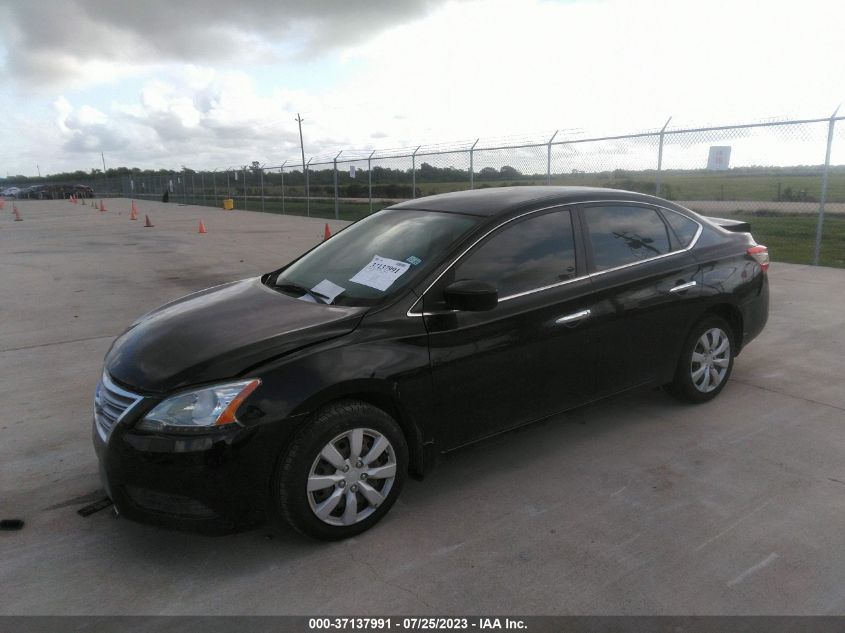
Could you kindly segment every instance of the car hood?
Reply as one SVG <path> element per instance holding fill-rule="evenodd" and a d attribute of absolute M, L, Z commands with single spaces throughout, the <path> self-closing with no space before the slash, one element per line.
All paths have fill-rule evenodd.
<path fill-rule="evenodd" d="M 105 368 L 114 379 L 141 392 L 163 393 L 191 385 L 233 378 L 255 365 L 308 345 L 349 333 L 356 327 L 367 308 L 335 306 L 307 302 L 276 291 L 264 285 L 259 277 L 217 286 L 192 294 L 165 305 L 142 317 L 116 339 L 106 357 Z"/>

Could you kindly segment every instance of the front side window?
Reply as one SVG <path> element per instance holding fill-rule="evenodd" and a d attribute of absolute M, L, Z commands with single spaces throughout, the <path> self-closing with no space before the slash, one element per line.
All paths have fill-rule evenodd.
<path fill-rule="evenodd" d="M 571 216 L 569 210 L 561 210 L 515 222 L 507 225 L 461 261 L 455 268 L 454 280 L 472 279 L 486 282 L 496 287 L 500 298 L 551 285 L 573 278 L 576 274 L 575 251 Z"/>
<path fill-rule="evenodd" d="M 584 216 L 592 246 L 595 270 L 604 270 L 652 258 L 671 252 L 668 228 L 655 209 L 644 207 L 619 205 L 621 206 L 589 207 L 584 210 Z"/>
<path fill-rule="evenodd" d="M 451 245 L 478 224 L 479 218 L 463 214 L 426 211 L 387 209 L 376 213 L 351 225 L 289 266 L 269 281 L 280 291 L 293 294 L 306 301 L 363 306 L 374 305 L 387 296 L 407 286 L 412 280 L 420 277 L 440 260 Z"/>

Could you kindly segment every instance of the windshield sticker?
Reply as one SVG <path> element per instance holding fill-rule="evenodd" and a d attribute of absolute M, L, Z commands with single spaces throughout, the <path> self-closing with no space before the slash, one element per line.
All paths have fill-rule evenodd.
<path fill-rule="evenodd" d="M 412 255 L 408 257 L 405 261 L 415 266 L 417 266 L 422 263 L 422 260 L 417 257 Z"/>
<path fill-rule="evenodd" d="M 353 276 L 350 280 L 351 281 L 383 291 L 387 290 L 393 282 L 410 268 L 410 264 L 376 255 L 366 266 Z"/>
<path fill-rule="evenodd" d="M 321 298 L 325 298 L 326 303 L 332 303 L 336 297 L 345 291 L 345 288 L 341 287 L 326 279 L 323 280 L 311 289 L 311 291 L 321 296 Z"/>

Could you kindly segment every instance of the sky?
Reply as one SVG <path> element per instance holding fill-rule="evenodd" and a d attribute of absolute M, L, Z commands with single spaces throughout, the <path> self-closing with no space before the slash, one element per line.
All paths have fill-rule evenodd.
<path fill-rule="evenodd" d="M 548 138 L 552 133 L 580 137 L 658 129 L 672 116 L 671 126 L 692 126 L 789 118 L 827 118 L 845 97 L 845 3 L 834 1 L 547 0 L 238 0 L 150 0 L 132 3 L 109 0 L 0 0 L 0 109 L 4 122 L 0 174 L 32 176 L 102 167 L 101 151 L 108 167 L 223 169 L 256 161 L 270 166 L 301 161 L 296 115 L 300 112 L 306 157 L 363 155 L 371 150 L 432 145 Z"/>

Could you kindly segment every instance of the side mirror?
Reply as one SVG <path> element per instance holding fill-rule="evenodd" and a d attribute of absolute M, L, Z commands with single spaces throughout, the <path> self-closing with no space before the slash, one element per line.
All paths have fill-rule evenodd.
<path fill-rule="evenodd" d="M 447 306 L 451 309 L 463 311 L 485 311 L 494 308 L 498 302 L 498 292 L 493 286 L 487 283 L 475 280 L 460 280 L 452 283 L 445 288 L 444 295 Z"/>

